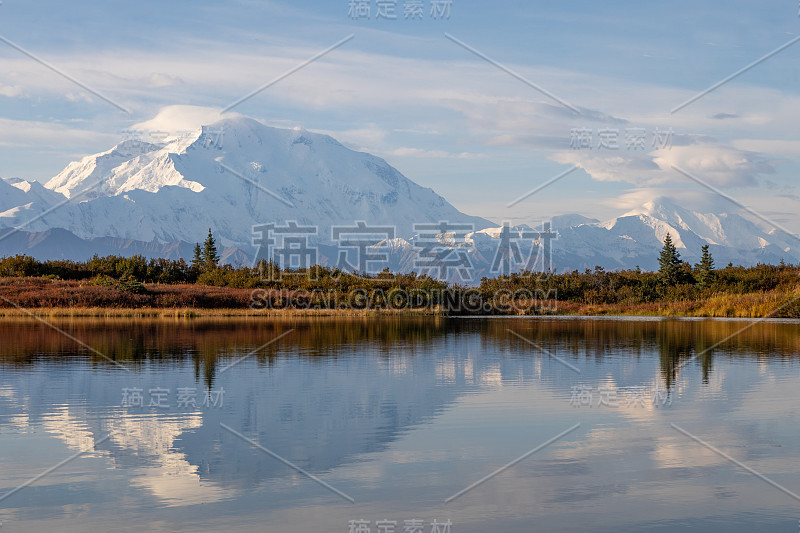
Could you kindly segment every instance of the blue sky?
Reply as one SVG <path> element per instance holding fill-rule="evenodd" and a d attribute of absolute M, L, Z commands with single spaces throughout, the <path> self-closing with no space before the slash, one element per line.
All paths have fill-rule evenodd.
<path fill-rule="evenodd" d="M 315 2 L 234 1 L 110 2 L 106 3 L 4 0 L 0 8 L 0 35 L 131 111 L 127 114 L 7 45 L 0 42 L 0 175 L 45 181 L 80 156 L 106 150 L 121 140 L 128 129 L 178 129 L 213 119 L 220 109 L 351 34 L 355 38 L 234 109 L 268 123 L 329 133 L 351 147 L 381 155 L 414 181 L 433 188 L 463 211 L 498 221 L 531 222 L 559 214 L 577 212 L 602 219 L 619 215 L 663 194 L 707 211 L 736 210 L 730 203 L 672 169 L 673 164 L 792 230 L 800 231 L 797 155 L 800 151 L 800 43 L 795 43 L 676 113 L 670 111 L 693 96 L 800 35 L 797 1 L 727 2 L 486 2 L 451 0 L 449 18 L 431 17 L 432 0 L 424 0 L 422 19 L 404 19 L 407 0 L 394 1 L 397 20 L 376 19 L 378 0 L 370 0 L 370 19 L 349 17 L 350 0 Z M 505 66 L 579 110 L 575 112 L 444 37 L 446 33 Z M 575 165 L 580 169 L 510 208 L 507 204 Z M 625 147 L 634 131 L 646 133 L 645 146 Z M 655 131 L 673 131 L 667 141 L 654 146 Z M 600 146 L 601 131 L 618 145 Z"/>

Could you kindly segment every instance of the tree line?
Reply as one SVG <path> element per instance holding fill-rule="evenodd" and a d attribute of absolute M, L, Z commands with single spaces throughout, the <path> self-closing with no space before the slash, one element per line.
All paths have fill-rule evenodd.
<path fill-rule="evenodd" d="M 300 270 L 282 269 L 270 261 L 261 261 L 253 267 L 220 265 L 220 256 L 213 233 L 210 229 L 205 242 L 196 244 L 191 262 L 159 258 L 148 259 L 140 255 L 129 257 L 96 255 L 87 261 L 54 260 L 40 261 L 28 256 L 20 255 L 0 259 L 0 277 L 43 277 L 66 280 L 89 280 L 92 284 L 112 286 L 128 292 L 145 292 L 145 284 L 194 284 L 227 288 L 327 292 L 344 294 L 356 290 L 364 290 L 369 293 L 399 289 L 429 294 L 466 291 L 467 287 L 449 284 L 417 273 L 393 274 L 387 269 L 380 273 L 369 275 L 343 271 L 335 267 L 317 266 Z M 546 274 L 526 272 L 481 279 L 478 287 L 469 289 L 479 294 L 484 301 L 494 301 L 498 294 L 510 294 L 514 297 L 591 304 L 631 304 L 702 299 L 715 294 L 742 294 L 780 290 L 791 292 L 798 287 L 798 266 L 785 264 L 745 267 L 729 265 L 720 269 L 715 267 L 708 245 L 702 247 L 700 261 L 694 265 L 684 262 L 668 233 L 659 256 L 659 271 L 646 273 L 639 269 L 608 271 L 598 266 L 591 270 Z"/>
<path fill-rule="evenodd" d="M 716 267 L 708 245 L 701 247 L 701 260 L 693 266 L 682 259 L 669 233 L 658 258 L 659 270 L 655 272 L 644 272 L 639 269 L 629 270 L 607 271 L 600 266 L 580 272 L 576 270 L 566 273 L 544 275 L 540 273 L 525 272 L 492 278 L 482 278 L 480 286 L 483 296 L 488 298 L 500 291 L 515 292 L 522 290 L 535 291 L 543 298 L 586 304 L 632 304 L 694 300 L 707 298 L 715 294 L 746 294 L 779 290 L 790 292 L 798 287 L 800 267 L 782 262 L 778 265 L 761 264 L 751 267 L 729 265 L 720 269 Z"/>

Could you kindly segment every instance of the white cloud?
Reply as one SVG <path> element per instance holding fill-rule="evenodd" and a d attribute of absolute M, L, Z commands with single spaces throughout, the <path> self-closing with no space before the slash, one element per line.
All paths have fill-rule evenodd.
<path fill-rule="evenodd" d="M 670 149 L 663 149 L 655 152 L 654 160 L 663 170 L 669 170 L 674 165 L 713 185 L 721 187 L 750 187 L 760 185 L 759 177 L 765 174 L 771 174 L 775 172 L 774 164 L 762 154 L 755 152 L 751 152 L 720 145 L 700 144 L 688 146 L 675 146 Z"/>
<path fill-rule="evenodd" d="M 223 116 L 220 108 L 184 105 L 173 105 L 162 108 L 154 118 L 135 124 L 130 128 L 134 130 L 150 131 L 177 132 L 196 129 L 203 125 L 207 125 L 221 120 Z M 228 118 L 239 114 L 229 113 L 224 116 Z"/>
<path fill-rule="evenodd" d="M 17 85 L 8 85 L 0 84 L 0 96 L 6 96 L 4 97 L 14 98 L 25 97 L 26 94 L 23 88 Z"/>
<path fill-rule="evenodd" d="M 118 136 L 79 129 L 71 128 L 61 124 L 45 122 L 14 120 L 0 118 L 0 146 L 9 147 L 28 147 L 32 146 L 49 147 L 57 146 L 62 149 L 73 150 L 77 147 L 92 145 L 107 149 L 110 145 L 119 141 Z"/>
<path fill-rule="evenodd" d="M 714 186 L 726 188 L 731 187 L 753 187 L 762 183 L 761 176 L 775 173 L 774 163 L 761 153 L 742 150 L 714 143 L 700 142 L 694 144 L 664 148 L 647 153 L 624 150 L 609 151 L 576 150 L 557 152 L 549 157 L 558 163 L 574 165 L 584 170 L 596 181 L 623 182 L 639 185 L 658 185 L 685 179 L 672 167 L 675 166 Z"/>
<path fill-rule="evenodd" d="M 692 94 L 688 91 L 555 69 L 510 65 L 582 109 L 578 116 L 488 64 L 477 60 L 450 61 L 397 57 L 367 53 L 345 47 L 285 79 L 235 110 L 250 114 L 268 101 L 271 106 L 287 104 L 346 114 L 350 123 L 366 110 L 379 110 L 394 121 L 385 130 L 411 131 L 422 129 L 456 139 L 469 137 L 487 146 L 512 146 L 552 151 L 568 148 L 570 128 L 585 126 L 675 127 L 676 136 L 702 132 L 712 136 L 740 129 L 748 131 L 750 137 L 791 138 L 800 119 L 800 99 L 773 89 L 749 86 L 725 87 L 692 104 L 690 108 L 671 115 L 668 110 Z M 213 44 L 213 48 L 189 55 L 183 50 L 48 57 L 54 64 L 134 110 L 143 111 L 143 99 L 152 100 L 155 88 L 160 88 L 162 101 L 217 101 L 221 107 L 294 67 L 318 49 L 306 46 L 269 46 L 243 51 L 242 47 Z M 74 90 L 70 83 L 24 58 L 0 58 L 0 70 L 15 73 L 15 85 L 37 93 Z M 374 144 L 362 144 L 363 148 L 374 149 Z M 95 105 L 106 105 L 92 97 Z"/>
<path fill-rule="evenodd" d="M 402 157 L 430 158 L 443 159 L 466 159 L 470 160 L 479 159 L 483 159 L 488 157 L 484 154 L 464 152 L 458 153 L 453 153 L 442 150 L 431 150 L 416 148 L 402 147 L 390 151 L 388 154 L 393 156 Z"/>
<path fill-rule="evenodd" d="M 258 116 L 273 124 L 277 115 L 316 132 L 322 130 L 351 147 L 392 158 L 405 158 L 409 167 L 425 165 L 430 179 L 451 180 L 452 173 L 436 171 L 436 158 L 452 163 L 459 159 L 496 158 L 499 176 L 511 184 L 528 157 L 532 168 L 546 163 L 543 159 L 578 165 L 598 181 L 651 185 L 678 183 L 685 179 L 669 167 L 673 163 L 719 187 L 756 185 L 776 170 L 770 157 L 791 157 L 797 154 L 796 125 L 800 118 L 800 97 L 776 89 L 735 83 L 717 90 L 672 116 L 668 110 L 695 94 L 691 91 L 558 69 L 508 65 L 583 110 L 578 116 L 485 62 L 470 57 L 457 61 L 365 53 L 348 45 L 290 76 L 235 109 L 240 112 Z M 190 50 L 171 48 L 148 52 L 46 55 L 55 65 L 135 111 L 141 121 L 167 102 L 197 102 L 208 106 L 167 106 L 156 117 L 128 127 L 145 130 L 180 131 L 222 119 L 218 108 L 226 105 L 294 67 L 320 50 L 314 46 L 260 45 L 245 47 L 198 41 Z M 673 128 L 675 132 L 672 150 L 646 153 L 621 150 L 614 152 L 568 150 L 572 127 L 610 127 Z M 66 91 L 79 91 L 72 84 L 23 57 L 0 57 L 0 71 L 11 73 L 5 81 L 46 102 L 52 94 L 60 101 Z M 112 119 L 91 119 L 97 129 L 120 131 L 123 115 Z M 92 108 L 110 117 L 106 104 L 91 96 Z M 449 197 L 460 185 L 436 187 Z M 511 153 L 514 163 L 502 158 Z M 792 177 L 777 176 L 784 183 Z M 497 195 L 508 194 L 498 186 Z"/>
<path fill-rule="evenodd" d="M 160 88 L 169 87 L 182 84 L 184 82 L 181 78 L 164 73 L 154 73 L 144 79 L 143 82 L 147 87 L 156 88 Z"/>
<path fill-rule="evenodd" d="M 316 132 L 329 135 L 352 149 L 360 151 L 377 151 L 376 147 L 381 146 L 385 146 L 388 133 L 386 130 L 374 124 L 368 124 L 364 128 L 343 130 L 313 130 Z M 287 127 L 287 125 L 282 124 L 278 127 Z"/>
<path fill-rule="evenodd" d="M 766 153 L 787 157 L 796 157 L 800 152 L 800 141 L 794 140 L 766 139 L 738 139 L 731 142 L 732 146 L 741 150 Z"/>
<path fill-rule="evenodd" d="M 699 187 L 695 188 L 642 187 L 630 189 L 616 198 L 608 200 L 605 204 L 624 212 L 639 210 L 644 205 L 660 198 L 667 198 L 691 210 L 706 213 L 716 213 L 739 211 L 730 201 Z"/>
<path fill-rule="evenodd" d="M 84 92 L 80 91 L 69 91 L 64 94 L 64 96 L 67 100 L 71 102 L 79 102 L 92 103 L 93 101 L 91 96 Z"/>
<path fill-rule="evenodd" d="M 579 150 L 554 153 L 549 159 L 560 163 L 573 165 L 584 170 L 594 179 L 600 181 L 639 183 L 655 183 L 667 179 L 659 166 L 646 154 L 638 155 L 634 152 L 594 152 Z"/>

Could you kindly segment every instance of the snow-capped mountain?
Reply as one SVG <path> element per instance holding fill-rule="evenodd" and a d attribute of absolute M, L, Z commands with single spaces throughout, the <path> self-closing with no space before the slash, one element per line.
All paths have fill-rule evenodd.
<path fill-rule="evenodd" d="M 107 151 L 73 162 L 45 184 L 14 179 L 0 179 L 0 255 L 26 253 L 42 258 L 84 259 L 94 253 L 188 258 L 193 243 L 202 241 L 211 227 L 224 249 L 223 260 L 247 265 L 256 255 L 253 226 L 263 224 L 314 226 L 317 232 L 310 239 L 319 250 L 318 263 L 333 264 L 342 260 L 331 227 L 358 224 L 396 228 L 391 234 L 374 240 L 374 252 L 387 259 L 371 262 L 369 270 L 391 269 L 429 273 L 468 282 L 504 272 L 549 265 L 556 271 L 600 267 L 654 269 L 665 234 L 670 233 L 684 259 L 695 263 L 704 244 L 709 244 L 718 265 L 790 262 L 800 262 L 800 241 L 777 230 L 766 231 L 734 211 L 711 213 L 693 211 L 667 198 L 660 198 L 611 220 L 601 221 L 574 214 L 555 217 L 549 222 L 556 238 L 543 237 L 539 228 L 520 226 L 505 229 L 496 223 L 462 213 L 433 191 L 417 185 L 380 158 L 346 148 L 331 137 L 298 129 L 278 129 L 239 115 L 157 143 L 127 140 Z M 431 241 L 450 252 L 433 251 Z M 469 280 L 455 274 L 469 269 Z M 357 259 L 347 256 L 349 265 L 358 265 Z M 544 253 L 544 243 L 548 241 L 551 252 Z"/>
<path fill-rule="evenodd" d="M 549 222 L 550 232 L 544 227 L 532 228 L 526 225 L 488 228 L 459 236 L 441 234 L 436 237 L 450 246 L 452 252 L 432 267 L 420 269 L 420 252 L 426 245 L 424 236 L 416 235 L 408 240 L 398 239 L 383 244 L 390 255 L 390 269 L 402 271 L 414 270 L 426 272 L 453 281 L 474 283 L 485 277 L 524 270 L 544 271 L 549 266 L 556 272 L 591 269 L 598 265 L 610 270 L 641 268 L 645 270 L 657 270 L 657 259 L 666 236 L 670 234 L 683 260 L 693 263 L 699 262 L 702 246 L 708 244 L 717 265 L 721 267 L 731 262 L 737 265 L 776 264 L 782 260 L 793 263 L 800 262 L 800 238 L 792 237 L 778 230 L 766 232 L 749 220 L 737 214 L 725 213 L 717 214 L 696 212 L 683 207 L 671 199 L 662 197 L 649 202 L 640 208 L 608 221 L 601 221 L 574 214 L 555 217 Z M 459 270 L 466 270 L 470 278 L 458 276 Z M 467 269 L 460 269 L 459 257 Z"/>
<path fill-rule="evenodd" d="M 2 186 L 14 188 L 15 197 L 4 198 L 0 222 L 4 227 L 15 227 L 42 213 L 46 207 L 69 198 L 74 200 L 27 225 L 24 230 L 36 232 L 61 227 L 83 239 L 106 237 L 160 243 L 201 241 L 211 227 L 224 245 L 251 248 L 253 225 L 275 222 L 318 226 L 319 241 L 330 240 L 331 225 L 364 221 L 373 225 L 396 225 L 398 236 L 410 237 L 414 223 L 446 221 L 471 223 L 481 228 L 491 225 L 488 221 L 461 213 L 432 190 L 417 185 L 378 157 L 350 150 L 327 135 L 269 127 L 253 119 L 238 117 L 223 120 L 159 145 L 130 139 L 103 153 L 92 155 L 72 163 L 44 185 L 27 184 L 35 193 L 23 198 L 20 184 L 5 182 Z"/>
<path fill-rule="evenodd" d="M 644 269 L 657 269 L 657 255 L 668 232 L 685 261 L 696 262 L 699 258 L 702 246 L 708 244 L 719 266 L 729 263 L 747 265 L 762 263 L 795 262 L 800 261 L 800 239 L 788 235 L 777 229 L 765 231 L 745 217 L 735 213 L 704 213 L 691 210 L 668 198 L 661 197 L 621 216 L 604 222 L 595 221 L 569 225 L 559 228 L 559 239 L 553 247 L 563 263 L 575 262 L 577 257 L 591 258 L 593 254 L 600 253 L 605 261 L 597 263 L 607 268 L 628 268 L 639 266 Z M 589 269 L 593 266 L 589 260 L 582 265 Z"/>
<path fill-rule="evenodd" d="M 64 196 L 45 187 L 40 182 L 30 182 L 15 178 L 0 180 L 0 221 L 21 220 L 29 219 L 42 213 L 56 204 L 65 200 Z"/>

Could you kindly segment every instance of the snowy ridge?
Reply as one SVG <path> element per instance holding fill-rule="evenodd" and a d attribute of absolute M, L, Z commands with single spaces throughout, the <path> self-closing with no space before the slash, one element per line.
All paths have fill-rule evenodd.
<path fill-rule="evenodd" d="M 199 242 L 211 226 L 225 245 L 251 247 L 253 225 L 273 222 L 284 224 L 289 220 L 319 227 L 319 241 L 330 240 L 330 226 L 362 220 L 372 224 L 397 225 L 397 237 L 410 237 L 414 223 L 446 221 L 471 223 L 481 228 L 491 225 L 488 221 L 463 214 L 430 189 L 418 186 L 380 158 L 348 149 L 330 137 L 305 131 L 273 128 L 244 116 L 218 122 L 162 145 L 128 140 L 105 152 L 69 164 L 63 171 L 46 183 L 46 188 L 67 198 L 80 197 L 34 223 L 28 229 L 41 232 L 54 227 L 66 229 L 81 238 L 109 237 L 160 242 Z M 15 198 L 4 207 L 0 225 L 11 227 L 27 222 L 25 214 L 9 209 L 26 205 L 31 199 Z"/>
<path fill-rule="evenodd" d="M 472 231 L 439 232 L 435 240 L 468 257 L 475 278 L 496 275 L 496 258 L 503 239 L 519 240 L 519 253 L 527 258 L 538 241 L 529 237 L 537 228 L 514 226 L 505 235 L 498 224 L 462 213 L 436 193 L 413 182 L 379 157 L 350 150 L 329 136 L 298 129 L 273 128 L 250 118 L 238 116 L 207 125 L 159 144 L 127 140 L 109 150 L 72 163 L 45 184 L 14 179 L 0 179 L 0 228 L 23 227 L 26 238 L 0 240 L 0 254 L 27 253 L 44 258 L 85 259 L 91 243 L 122 254 L 182 256 L 191 243 L 202 241 L 211 227 L 230 260 L 244 264 L 255 256 L 253 226 L 268 223 L 285 225 L 290 221 L 317 229 L 311 241 L 321 246 L 320 262 L 331 264 L 337 261 L 331 228 L 338 225 L 352 226 L 357 222 L 397 228 L 389 240 L 379 244 L 391 257 L 386 267 L 404 271 L 414 270 L 414 259 L 423 239 L 413 225 L 445 222 L 470 226 Z M 573 213 L 552 218 L 551 225 L 559 237 L 552 241 L 552 267 L 557 271 L 592 268 L 598 264 L 608 269 L 656 268 L 656 256 L 668 232 L 685 260 L 696 262 L 703 244 L 709 244 L 718 265 L 789 262 L 800 262 L 799 241 L 777 230 L 767 231 L 735 212 L 704 213 L 690 210 L 667 198 L 659 198 L 611 220 L 601 221 Z"/>

